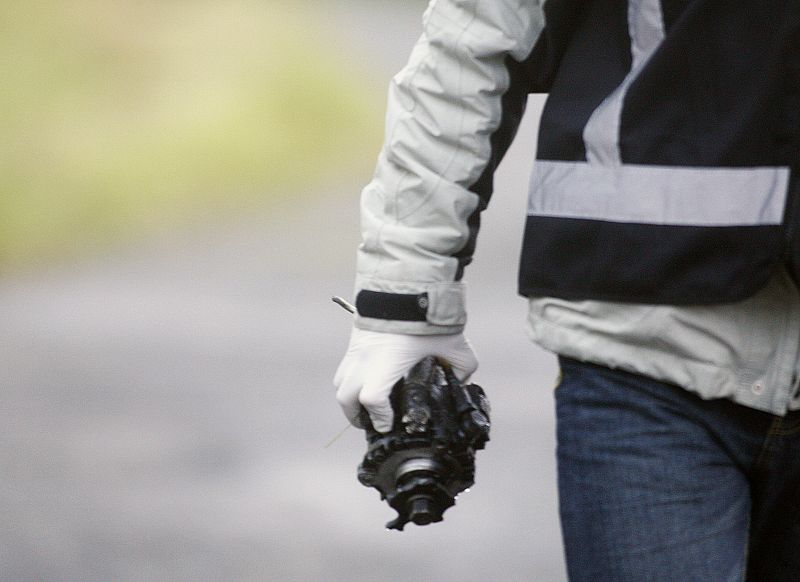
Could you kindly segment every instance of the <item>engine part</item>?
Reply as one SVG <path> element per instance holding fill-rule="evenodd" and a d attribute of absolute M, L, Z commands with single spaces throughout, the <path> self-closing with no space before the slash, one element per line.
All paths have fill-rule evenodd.
<path fill-rule="evenodd" d="M 361 421 L 366 431 L 367 451 L 358 469 L 358 479 L 363 485 L 377 489 L 382 497 L 399 515 L 387 524 L 387 528 L 402 531 L 407 522 L 423 525 L 442 521 L 444 512 L 455 503 L 455 498 L 475 482 L 475 452 L 483 448 L 489 439 L 490 421 L 490 405 L 482 388 L 475 384 L 463 385 L 456 377 L 447 363 L 431 356 L 420 361 L 393 388 L 390 399 L 394 412 L 394 423 L 390 433 L 380 433 L 374 430 L 366 411 L 362 409 Z"/>

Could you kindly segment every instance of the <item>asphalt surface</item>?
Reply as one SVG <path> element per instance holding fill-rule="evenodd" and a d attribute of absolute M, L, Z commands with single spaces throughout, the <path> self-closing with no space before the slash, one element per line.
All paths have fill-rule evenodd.
<path fill-rule="evenodd" d="M 525 210 L 525 194 L 539 102 L 535 100 L 515 145 L 497 176 L 495 198 L 486 213 L 475 262 L 468 271 L 470 322 L 467 330 L 482 363 L 474 379 L 485 387 L 493 404 L 492 441 L 478 457 L 477 484 L 448 511 L 444 522 L 399 533 L 383 530 L 393 512 L 355 479 L 355 469 L 365 449 L 361 432 L 351 428 L 326 449 L 326 445 L 346 424 L 334 400 L 331 377 L 347 342 L 350 326 L 348 315 L 330 302 L 331 294 L 349 295 L 352 284 L 359 190 L 370 176 L 355 176 L 250 216 L 215 220 L 131 247 L 28 274 L 6 275 L 0 282 L 0 580 L 161 581 L 480 581 L 565 581 L 556 510 L 552 391 L 556 373 L 554 358 L 532 345 L 525 336 L 525 301 L 515 295 L 516 266 Z M 373 1 L 327 5 L 328 17 L 343 33 L 335 47 L 386 78 L 399 67 L 418 32 L 420 2 Z"/>

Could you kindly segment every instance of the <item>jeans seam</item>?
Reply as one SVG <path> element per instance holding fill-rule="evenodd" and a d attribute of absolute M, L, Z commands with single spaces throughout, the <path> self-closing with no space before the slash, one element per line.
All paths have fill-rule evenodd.
<path fill-rule="evenodd" d="M 740 580 L 742 582 L 746 582 L 749 564 L 750 546 L 750 537 L 749 532 L 752 524 L 752 503 L 751 505 L 751 510 L 747 512 L 747 526 L 746 530 L 748 533 L 745 537 L 744 552 L 742 562 L 743 566 L 741 571 Z"/>
<path fill-rule="evenodd" d="M 791 425 L 779 430 L 777 434 L 781 436 L 791 436 L 800 432 L 800 418 L 798 421 Z"/>
<path fill-rule="evenodd" d="M 781 427 L 783 419 L 782 416 L 774 419 L 769 428 L 762 444 L 760 452 L 754 464 L 753 468 L 756 470 L 765 468 L 770 463 L 772 456 L 772 444 L 775 438 L 782 435 Z"/>

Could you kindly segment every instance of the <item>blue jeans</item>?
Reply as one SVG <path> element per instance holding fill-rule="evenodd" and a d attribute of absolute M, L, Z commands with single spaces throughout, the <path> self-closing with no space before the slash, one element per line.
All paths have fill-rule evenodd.
<path fill-rule="evenodd" d="M 629 373 L 561 358 L 562 378 L 556 392 L 560 511 L 568 572 L 571 582 L 718 582 L 779 582 L 800 580 L 800 412 L 779 417 L 722 400 L 703 400 L 681 388 Z"/>

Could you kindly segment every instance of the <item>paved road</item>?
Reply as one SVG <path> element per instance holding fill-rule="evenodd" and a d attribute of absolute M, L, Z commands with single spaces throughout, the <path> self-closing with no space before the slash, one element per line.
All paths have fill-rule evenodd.
<path fill-rule="evenodd" d="M 493 441 L 479 457 L 477 484 L 439 524 L 398 533 L 382 529 L 393 513 L 355 479 L 355 467 L 364 451 L 361 433 L 351 429 L 330 447 L 324 445 L 344 426 L 329 382 L 350 329 L 347 315 L 329 302 L 330 294 L 350 291 L 357 231 L 356 202 L 366 175 L 323 186 L 317 194 L 245 218 L 216 221 L 128 249 L 41 272 L 0 278 L 0 571 L 1 580 L 373 581 L 428 580 L 440 582 L 489 580 L 558 582 L 564 580 L 556 513 L 551 388 L 555 374 L 554 359 L 528 343 L 524 330 L 525 302 L 514 294 L 515 267 L 524 211 L 524 193 L 536 117 L 531 115 L 497 178 L 497 194 L 486 216 L 475 263 L 469 271 L 471 321 L 468 329 L 482 362 L 476 379 L 488 390 L 494 407 Z M 325 8 L 344 33 L 336 50 L 348 51 L 383 75 L 396 68 L 416 34 L 419 3 L 373 1 Z"/>

